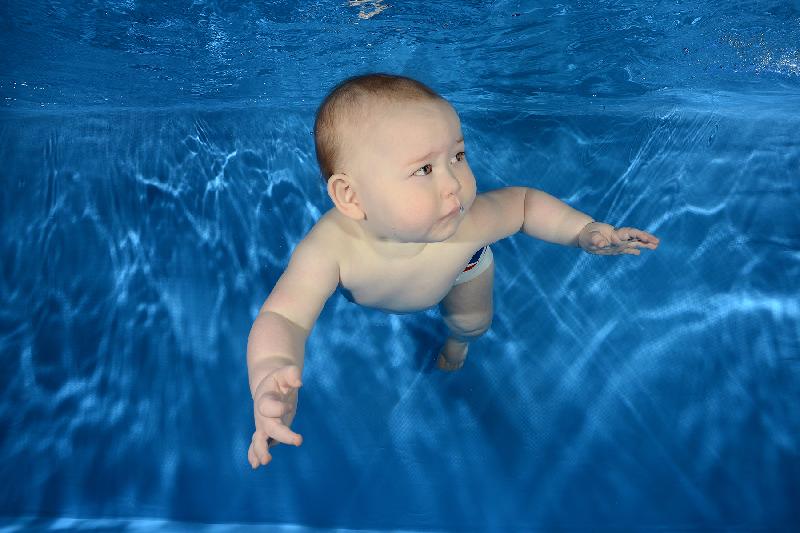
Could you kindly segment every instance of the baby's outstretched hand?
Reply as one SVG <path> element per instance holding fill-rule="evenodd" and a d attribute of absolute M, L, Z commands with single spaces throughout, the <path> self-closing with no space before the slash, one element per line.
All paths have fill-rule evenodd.
<path fill-rule="evenodd" d="M 277 368 L 265 376 L 257 387 L 254 396 L 254 412 L 256 428 L 248 452 L 248 459 L 253 469 L 269 463 L 272 457 L 267 449 L 280 443 L 291 444 L 299 447 L 302 443 L 302 437 L 288 428 L 296 413 L 298 390 L 302 385 L 300 367 L 293 365 L 285 365 Z"/>
<path fill-rule="evenodd" d="M 588 224 L 583 228 L 578 237 L 578 244 L 584 250 L 593 254 L 606 255 L 628 254 L 640 255 L 638 248 L 656 249 L 660 241 L 657 237 L 639 229 L 629 227 L 615 228 L 611 225 L 599 222 L 593 222 Z"/>

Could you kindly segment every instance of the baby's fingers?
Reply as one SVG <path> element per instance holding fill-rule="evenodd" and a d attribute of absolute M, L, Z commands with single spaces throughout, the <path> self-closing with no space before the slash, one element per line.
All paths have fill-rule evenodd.
<path fill-rule="evenodd" d="M 632 247 L 630 248 L 625 248 L 622 253 L 626 254 L 637 255 L 637 256 L 642 254 L 641 253 L 637 248 Z"/>
<path fill-rule="evenodd" d="M 620 231 L 622 239 L 626 241 L 637 241 L 646 244 L 648 248 L 655 249 L 660 241 L 657 237 L 644 231 L 634 228 L 622 228 Z"/>
<path fill-rule="evenodd" d="M 280 423 L 276 423 L 269 428 L 269 435 L 271 439 L 289 445 L 300 446 L 303 440 L 301 435 L 294 432 L 287 426 Z"/>
<path fill-rule="evenodd" d="M 661 241 L 658 238 L 652 235 L 645 232 L 639 232 L 638 239 L 641 242 L 648 248 L 652 249 L 656 249 Z"/>
<path fill-rule="evenodd" d="M 254 469 L 261 465 L 266 465 L 271 461 L 272 457 L 268 450 L 267 443 L 267 438 L 266 434 L 260 431 L 256 431 L 253 436 L 248 452 L 248 459 L 251 466 Z"/>

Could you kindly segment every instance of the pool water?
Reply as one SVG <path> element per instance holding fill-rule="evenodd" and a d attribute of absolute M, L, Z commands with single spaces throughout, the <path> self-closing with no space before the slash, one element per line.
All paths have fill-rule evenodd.
<path fill-rule="evenodd" d="M 800 113 L 800 2 L 459 2 L 108 2 L 97 4 L 11 1 L 0 6 L 0 205 L 2 268 L 0 279 L 0 529 L 218 529 L 447 531 L 604 530 L 791 530 L 800 520 Z M 601 221 L 639 227 L 660 237 L 660 249 L 637 256 L 601 257 L 517 235 L 494 244 L 496 313 L 491 330 L 472 345 L 464 369 L 448 375 L 434 369 L 434 356 L 447 331 L 436 309 L 398 316 L 356 306 L 337 293 L 329 300 L 309 340 L 295 429 L 305 437 L 302 448 L 276 447 L 271 465 L 252 472 L 246 455 L 254 423 L 244 354 L 250 325 L 297 243 L 331 205 L 318 174 L 311 131 L 316 107 L 333 84 L 346 77 L 375 70 L 419 78 L 450 100 L 460 115 L 467 153 L 481 192 L 515 184 L 543 189 Z"/>

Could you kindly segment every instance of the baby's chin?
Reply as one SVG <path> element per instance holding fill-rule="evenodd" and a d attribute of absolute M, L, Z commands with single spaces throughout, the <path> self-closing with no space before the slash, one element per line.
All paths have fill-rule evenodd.
<path fill-rule="evenodd" d="M 444 242 L 449 240 L 457 234 L 463 220 L 463 213 L 451 220 L 446 221 L 446 223 L 431 231 L 430 236 L 430 242 Z"/>
<path fill-rule="evenodd" d="M 430 225 L 425 227 L 407 227 L 400 231 L 395 230 L 388 238 L 396 242 L 407 243 L 435 243 L 447 241 L 456 234 L 464 218 L 464 213 L 459 213 L 452 218 L 444 220 L 437 220 Z"/>

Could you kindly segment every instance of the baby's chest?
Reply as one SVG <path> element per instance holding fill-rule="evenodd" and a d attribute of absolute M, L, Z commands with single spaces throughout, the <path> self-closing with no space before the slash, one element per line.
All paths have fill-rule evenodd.
<path fill-rule="evenodd" d="M 448 249 L 434 250 L 440 253 L 422 254 L 418 258 L 389 261 L 381 258 L 369 257 L 348 258 L 340 267 L 341 284 L 357 304 L 394 312 L 411 312 L 421 310 L 437 304 L 447 295 L 457 277 L 463 270 L 474 253 L 471 247 L 454 245 Z"/>

